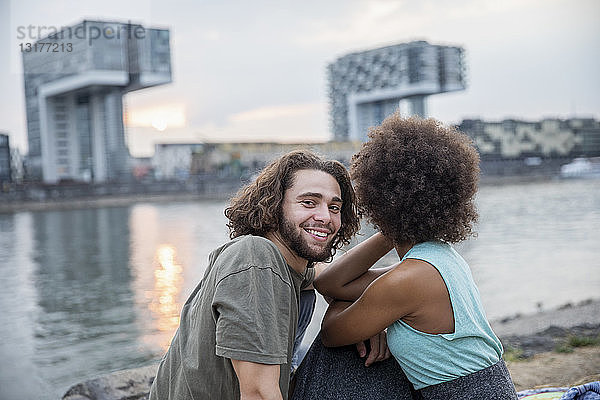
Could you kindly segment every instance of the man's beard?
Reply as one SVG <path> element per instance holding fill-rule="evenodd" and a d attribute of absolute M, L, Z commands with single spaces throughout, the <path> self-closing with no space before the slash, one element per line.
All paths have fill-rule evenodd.
<path fill-rule="evenodd" d="M 283 219 L 279 225 L 279 232 L 282 238 L 290 249 L 296 253 L 300 257 L 307 260 L 309 263 L 327 260 L 332 254 L 333 240 L 331 240 L 323 247 L 319 249 L 314 247 L 309 246 L 306 239 L 303 236 L 301 232 L 302 228 L 296 226 L 292 223 L 285 219 Z"/>

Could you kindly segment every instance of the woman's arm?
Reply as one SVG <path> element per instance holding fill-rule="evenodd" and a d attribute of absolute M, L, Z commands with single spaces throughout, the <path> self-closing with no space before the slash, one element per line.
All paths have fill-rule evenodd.
<path fill-rule="evenodd" d="M 423 267 L 415 268 L 415 260 L 406 260 L 398 266 L 374 280 L 365 290 L 363 294 L 354 302 L 336 301 L 331 304 L 324 317 L 321 328 L 321 337 L 324 345 L 333 347 L 353 344 L 371 337 L 386 328 L 398 319 L 405 317 L 411 318 L 419 314 L 423 304 L 427 302 L 430 291 L 430 283 L 427 275 L 423 276 Z"/>
<path fill-rule="evenodd" d="M 314 286 L 322 295 L 341 300 L 353 301 L 359 298 L 367 286 L 377 278 L 389 270 L 391 268 L 380 268 L 372 270 L 368 269 L 393 248 L 393 244 L 385 237 L 381 233 L 377 233 L 348 251 L 348 252 L 331 263 L 329 267 L 323 270 L 314 281 Z"/>

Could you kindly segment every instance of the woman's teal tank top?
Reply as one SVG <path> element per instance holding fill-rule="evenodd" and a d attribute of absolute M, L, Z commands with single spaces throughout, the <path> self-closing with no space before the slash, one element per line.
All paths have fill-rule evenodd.
<path fill-rule="evenodd" d="M 388 327 L 388 347 L 415 388 L 419 389 L 465 376 L 496 364 L 502 356 L 503 349 L 500 341 L 494 333 L 485 315 L 481 302 L 479 292 L 473 280 L 468 264 L 449 244 L 439 241 L 416 244 L 401 259 L 416 259 L 424 261 L 435 267 L 443 278 L 449 293 L 454 315 L 455 327 L 454 334 L 428 334 L 414 329 L 400 319 Z"/>

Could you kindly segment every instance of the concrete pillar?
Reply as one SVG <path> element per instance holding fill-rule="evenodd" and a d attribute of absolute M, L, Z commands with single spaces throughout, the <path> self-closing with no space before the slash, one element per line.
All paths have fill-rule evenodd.
<path fill-rule="evenodd" d="M 105 123 L 106 130 L 105 137 L 105 145 L 107 153 L 107 168 L 109 179 L 119 179 L 128 173 L 128 165 L 129 153 L 125 142 L 123 121 L 122 117 L 123 113 L 122 92 L 119 88 L 114 88 L 104 95 Z"/>
<path fill-rule="evenodd" d="M 55 154 L 54 143 L 55 139 L 51 127 L 51 120 L 52 112 L 51 99 L 43 95 L 38 96 L 39 114 L 39 125 L 41 144 L 41 164 L 44 183 L 57 183 L 56 162 L 53 156 Z"/>
<path fill-rule="evenodd" d="M 105 182 L 107 179 L 106 153 L 104 136 L 105 136 L 104 100 L 102 94 L 90 94 L 90 123 L 92 142 L 93 164 L 93 182 Z"/>

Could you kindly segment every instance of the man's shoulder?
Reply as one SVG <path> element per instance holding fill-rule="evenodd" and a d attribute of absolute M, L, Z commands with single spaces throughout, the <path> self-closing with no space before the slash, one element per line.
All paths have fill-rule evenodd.
<path fill-rule="evenodd" d="M 225 244 L 213 252 L 216 260 L 221 263 L 232 263 L 239 267 L 258 266 L 285 267 L 287 265 L 283 256 L 275 244 L 264 237 L 251 235 L 245 235 L 236 238 Z"/>
<path fill-rule="evenodd" d="M 252 256 L 256 256 L 260 257 L 263 256 L 272 257 L 274 256 L 283 260 L 283 256 L 275 244 L 270 240 L 260 236 L 248 235 L 244 235 L 231 240 L 225 251 L 232 252 L 238 252 L 247 253 Z"/>

